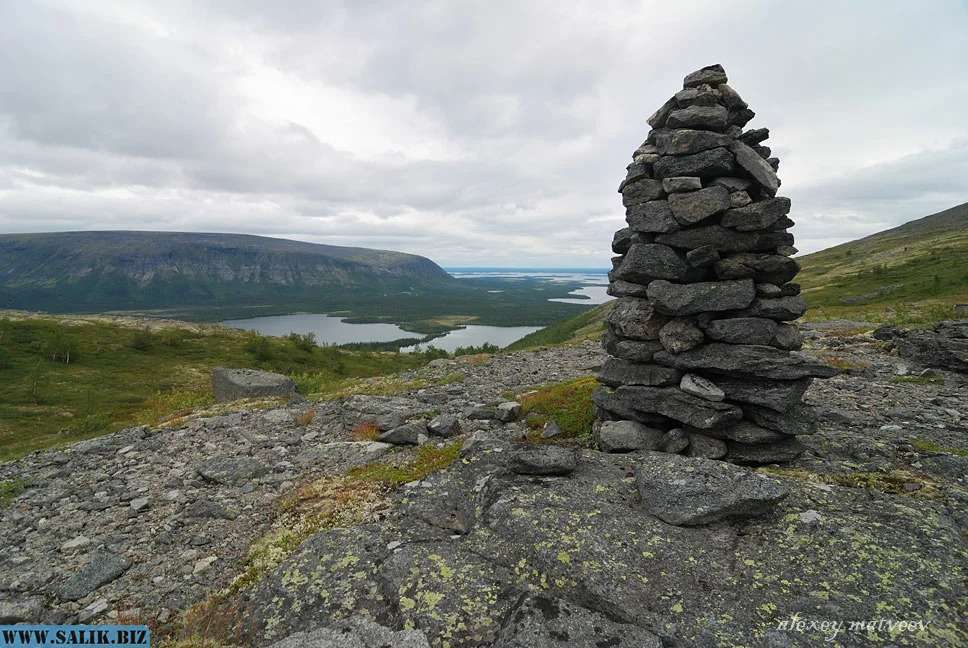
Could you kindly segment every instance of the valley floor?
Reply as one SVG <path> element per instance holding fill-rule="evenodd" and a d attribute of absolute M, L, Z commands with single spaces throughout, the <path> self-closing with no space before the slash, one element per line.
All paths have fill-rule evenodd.
<path fill-rule="evenodd" d="M 791 493 L 770 518 L 698 528 L 671 527 L 639 511 L 631 473 L 637 455 L 604 455 L 566 433 L 561 443 L 580 447 L 579 469 L 568 478 L 508 476 L 504 462 L 516 443 L 538 434 L 524 421 L 500 423 L 480 409 L 515 396 L 527 404 L 558 392 L 546 385 L 573 380 L 579 395 L 603 357 L 595 342 L 526 352 L 436 360 L 425 367 L 370 381 L 345 398 L 184 420 L 162 428 L 134 428 L 0 465 L 0 618 L 53 622 L 121 620 L 151 622 L 158 634 L 189 641 L 203 636 L 226 644 L 264 645 L 331 620 L 362 614 L 390 627 L 421 629 L 433 646 L 510 645 L 511 634 L 557 628 L 546 603 L 617 641 L 609 645 L 698 645 L 819 646 L 821 632 L 782 630 L 791 615 L 842 620 L 921 620 L 918 631 L 844 630 L 833 645 L 953 645 L 966 640 L 964 592 L 968 407 L 968 381 L 954 374 L 899 379 L 900 360 L 863 332 L 808 331 L 808 350 L 847 370 L 846 374 L 814 384 L 806 398 L 820 414 L 820 432 L 802 439 L 809 451 L 789 466 L 762 469 L 787 483 Z M 457 416 L 463 435 L 406 450 L 369 441 L 373 425 L 442 415 Z"/>

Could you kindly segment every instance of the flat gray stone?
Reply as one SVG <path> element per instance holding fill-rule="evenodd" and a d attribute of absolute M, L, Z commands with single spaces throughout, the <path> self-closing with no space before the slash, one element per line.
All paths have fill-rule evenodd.
<path fill-rule="evenodd" d="M 777 480 L 725 462 L 660 453 L 647 453 L 640 459 L 636 468 L 636 484 L 640 494 L 643 508 L 650 514 L 669 524 L 680 526 L 704 525 L 727 519 L 755 517 L 766 514 L 787 496 L 787 489 Z"/>
<path fill-rule="evenodd" d="M 447 438 L 455 436 L 461 433 L 461 428 L 457 417 L 449 414 L 444 414 L 434 417 L 427 425 L 428 431 L 433 435 Z"/>
<path fill-rule="evenodd" d="M 425 421 L 404 424 L 382 433 L 376 439 L 378 442 L 396 445 L 418 445 L 420 435 L 424 434 L 428 429 Z"/>
<path fill-rule="evenodd" d="M 66 601 L 73 601 L 83 598 L 108 583 L 118 578 L 130 568 L 131 563 L 125 558 L 107 550 L 97 550 L 92 555 L 89 563 L 80 570 L 68 578 L 60 587 L 57 592 L 58 597 Z"/>
<path fill-rule="evenodd" d="M 671 111 L 666 122 L 666 127 L 674 129 L 698 129 L 716 131 L 721 131 L 726 128 L 729 116 L 729 112 L 725 107 L 717 105 L 709 106 L 694 105 Z"/>
<path fill-rule="evenodd" d="M 616 387 L 623 385 L 668 386 L 677 385 L 682 375 L 680 371 L 659 365 L 634 362 L 615 357 L 610 357 L 603 364 L 597 379 L 604 384 Z"/>
<path fill-rule="evenodd" d="M 716 276 L 722 279 L 732 279 L 751 278 L 757 283 L 768 283 L 776 285 L 782 285 L 793 279 L 800 270 L 800 265 L 796 260 L 781 255 L 761 253 L 739 253 L 722 258 L 715 266 Z"/>
<path fill-rule="evenodd" d="M 657 636 L 638 626 L 616 622 L 599 613 L 562 600 L 529 594 L 511 614 L 497 641 L 493 644 L 493 648 L 563 648 L 567 646 L 573 648 L 662 648 L 662 642 Z"/>
<path fill-rule="evenodd" d="M 688 88 L 705 84 L 716 86 L 727 83 L 727 77 L 723 67 L 719 64 L 714 64 L 702 68 L 685 76 L 683 83 L 683 87 Z"/>
<path fill-rule="evenodd" d="M 689 192 L 701 189 L 702 187 L 701 179 L 697 177 L 674 177 L 662 179 L 663 189 L 669 194 L 680 192 Z"/>
<path fill-rule="evenodd" d="M 727 442 L 728 451 L 726 456 L 729 461 L 742 464 L 759 465 L 774 463 L 784 463 L 794 460 L 804 452 L 805 448 L 795 437 L 787 437 L 783 440 L 760 444 L 750 444 L 733 441 Z"/>
<path fill-rule="evenodd" d="M 395 631 L 380 625 L 365 617 L 351 617 L 332 626 L 307 632 L 297 632 L 276 643 L 270 644 L 268 648 L 431 648 L 425 634 L 418 630 L 406 630 Z"/>
<path fill-rule="evenodd" d="M 736 161 L 732 154 L 725 147 L 719 147 L 688 155 L 677 156 L 669 155 L 665 156 L 653 164 L 655 176 L 660 179 L 669 177 L 688 176 L 706 177 L 727 176 L 732 175 L 736 168 Z"/>
<path fill-rule="evenodd" d="M 716 225 L 703 225 L 673 232 L 656 235 L 655 242 L 674 247 L 690 250 L 709 245 L 721 253 L 752 252 L 772 252 L 780 246 L 793 243 L 793 237 L 790 233 L 768 231 L 742 232 Z"/>
<path fill-rule="evenodd" d="M 762 186 L 771 194 L 775 194 L 781 184 L 772 166 L 748 145 L 740 141 L 732 141 L 729 148 L 735 156 L 737 164 L 745 170 Z"/>
<path fill-rule="evenodd" d="M 793 380 L 809 377 L 827 378 L 837 374 L 838 370 L 808 355 L 796 352 L 787 352 L 770 346 L 727 344 L 715 342 L 678 354 L 673 354 L 663 351 L 655 354 L 654 359 L 657 363 L 678 368 L 685 371 L 703 370 L 715 373 L 753 378 L 766 378 L 780 380 Z"/>
<path fill-rule="evenodd" d="M 730 144 L 731 138 L 721 133 L 706 130 L 684 129 L 670 131 L 657 138 L 657 146 L 661 154 L 678 156 L 689 155 L 716 148 L 726 147 Z"/>
<path fill-rule="evenodd" d="M 499 404 L 496 409 L 496 415 L 498 420 L 505 423 L 513 422 L 520 417 L 522 410 L 521 404 L 515 401 L 507 401 Z"/>
<path fill-rule="evenodd" d="M 648 295 L 658 311 L 673 316 L 686 316 L 709 312 L 734 310 L 748 307 L 755 297 L 754 282 L 749 279 L 716 282 L 699 282 L 688 284 L 676 284 L 661 280 L 653 281 L 648 288 Z"/>
<path fill-rule="evenodd" d="M 627 207 L 655 200 L 664 197 L 664 192 L 661 181 L 646 178 L 642 178 L 633 183 L 626 184 L 622 191 L 623 201 L 623 205 Z"/>
<path fill-rule="evenodd" d="M 790 212 L 791 206 L 790 198 L 778 197 L 730 209 L 724 215 L 721 221 L 721 225 L 741 231 L 767 230 Z"/>
<path fill-rule="evenodd" d="M 742 417 L 742 410 L 735 405 L 708 401 L 686 393 L 675 387 L 655 387 L 626 385 L 612 391 L 605 388 L 598 389 L 593 395 L 593 401 L 602 408 L 614 412 L 637 412 L 649 415 L 659 415 L 701 430 L 719 428 L 738 422 Z M 634 416 L 623 416 L 623 418 L 638 419 Z"/>
<path fill-rule="evenodd" d="M 686 393 L 714 402 L 719 402 L 725 400 L 725 393 L 717 384 L 710 380 L 696 374 L 687 373 L 683 375 L 679 385 L 680 389 Z"/>
<path fill-rule="evenodd" d="M 727 446 L 725 442 L 719 439 L 708 436 L 704 434 L 690 431 L 688 434 L 689 438 L 689 445 L 687 449 L 686 455 L 690 457 L 697 457 L 709 459 L 720 459 L 726 456 L 727 452 Z"/>
<path fill-rule="evenodd" d="M 775 321 L 764 318 L 744 317 L 740 318 L 719 319 L 709 322 L 705 327 L 705 335 L 714 340 L 734 344 L 768 345 L 774 338 L 778 325 Z"/>
<path fill-rule="evenodd" d="M 262 476 L 268 473 L 268 467 L 258 460 L 251 457 L 223 456 L 216 456 L 202 462 L 197 468 L 197 472 L 204 480 L 223 485 L 238 485 Z"/>

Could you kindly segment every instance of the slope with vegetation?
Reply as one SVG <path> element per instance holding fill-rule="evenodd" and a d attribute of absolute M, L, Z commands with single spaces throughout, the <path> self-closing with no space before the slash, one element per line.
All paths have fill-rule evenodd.
<path fill-rule="evenodd" d="M 294 379 L 303 394 L 334 392 L 352 385 L 355 379 L 386 374 L 420 366 L 445 353 L 438 351 L 402 354 L 355 351 L 318 346 L 310 336 L 293 335 L 283 338 L 271 338 L 214 326 L 192 326 L 176 323 L 147 327 L 109 318 L 0 317 L 0 462 L 39 449 L 92 437 L 133 425 L 155 425 L 197 408 L 213 405 L 209 371 L 216 366 L 247 366 L 285 373 Z"/>
<path fill-rule="evenodd" d="M 799 258 L 802 270 L 797 279 L 801 284 L 809 309 L 807 319 L 852 318 L 901 324 L 927 323 L 954 316 L 953 304 L 968 303 L 968 203 L 966 203 L 876 234 Z"/>

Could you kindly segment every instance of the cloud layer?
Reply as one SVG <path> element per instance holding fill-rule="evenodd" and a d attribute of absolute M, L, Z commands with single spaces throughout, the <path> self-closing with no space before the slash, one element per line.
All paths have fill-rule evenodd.
<path fill-rule="evenodd" d="M 750 126 L 770 126 L 786 194 L 793 198 L 798 247 L 809 252 L 968 201 L 968 78 L 962 67 L 968 56 L 968 10 L 962 2 L 907 3 L 645 2 L 257 2 L 91 2 L 65 1 L 2 3 L 0 9 L 0 233 L 76 229 L 142 229 L 238 232 L 401 250 L 427 255 L 445 265 L 605 266 L 611 233 L 624 222 L 617 186 L 632 152 L 648 132 L 644 119 L 680 86 L 683 74 L 714 61 L 724 63 L 733 85 L 759 114 Z"/>

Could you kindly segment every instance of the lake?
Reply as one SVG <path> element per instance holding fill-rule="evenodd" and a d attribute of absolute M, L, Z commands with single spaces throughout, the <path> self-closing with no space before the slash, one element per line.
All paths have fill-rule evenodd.
<path fill-rule="evenodd" d="M 223 325 L 233 328 L 253 331 L 272 336 L 285 336 L 292 332 L 303 334 L 313 333 L 320 344 L 338 345 L 359 342 L 386 342 L 407 338 L 421 338 L 420 334 L 405 331 L 397 325 L 376 323 L 349 323 L 343 317 L 307 313 L 222 321 Z M 471 325 L 462 329 L 454 330 L 428 344 L 450 352 L 461 346 L 480 346 L 486 343 L 503 347 L 540 328 L 527 326 L 509 327 Z M 419 345 L 400 349 L 405 352 L 424 348 L 429 345 Z"/>
<path fill-rule="evenodd" d="M 285 336 L 292 332 L 303 334 L 313 333 L 319 343 L 337 345 L 358 342 L 386 342 L 406 338 L 420 338 L 419 334 L 408 332 L 393 324 L 373 323 L 348 323 L 341 317 L 307 313 L 222 321 L 223 325 L 233 328 L 253 331 L 272 336 Z"/>
<path fill-rule="evenodd" d="M 504 327 L 477 325 L 469 325 L 464 328 L 451 331 L 445 335 L 434 339 L 430 343 L 401 348 L 402 352 L 409 352 L 417 350 L 423 350 L 430 346 L 450 352 L 454 351 L 459 347 L 480 346 L 486 343 L 504 347 L 531 333 L 544 328 L 523 326 L 513 327 Z"/>
<path fill-rule="evenodd" d="M 342 317 L 323 314 L 303 313 L 297 314 L 228 320 L 221 323 L 226 326 L 273 336 L 285 336 L 292 332 L 303 334 L 313 333 L 320 344 L 342 345 L 351 343 L 386 342 L 408 338 L 421 338 L 420 334 L 408 332 L 394 324 L 374 323 L 349 323 Z M 606 271 L 594 269 L 543 269 L 539 270 L 520 268 L 454 268 L 447 270 L 456 278 L 538 279 L 550 283 L 579 284 L 569 293 L 575 297 L 554 298 L 550 301 L 590 305 L 600 304 L 612 299 L 606 294 L 607 280 Z M 461 329 L 454 330 L 425 344 L 401 348 L 406 352 L 433 346 L 451 352 L 460 347 L 488 344 L 504 347 L 541 328 L 533 326 L 507 326 L 469 325 Z M 500 293 L 499 288 L 487 292 Z"/>

